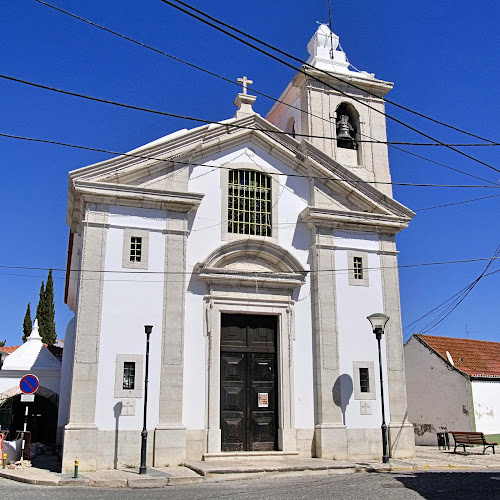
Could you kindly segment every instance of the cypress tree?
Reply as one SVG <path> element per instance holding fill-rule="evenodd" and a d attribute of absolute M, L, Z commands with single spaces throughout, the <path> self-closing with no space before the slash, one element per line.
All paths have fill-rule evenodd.
<path fill-rule="evenodd" d="M 44 294 L 44 309 L 45 319 L 44 317 L 45 325 L 44 324 L 45 331 L 43 336 L 43 342 L 52 345 L 56 342 L 57 338 L 55 323 L 54 289 L 52 273 L 52 269 L 50 268 Z"/>
<path fill-rule="evenodd" d="M 26 342 L 27 338 L 31 333 L 32 327 L 32 323 L 30 307 L 30 303 L 28 303 L 26 313 L 24 318 L 23 327 L 23 334 L 22 338 L 23 342 Z"/>
<path fill-rule="evenodd" d="M 45 286 L 43 281 L 42 281 L 39 294 L 39 301 L 36 312 L 36 318 L 38 319 L 39 333 L 43 340 L 44 339 L 45 331 L 45 319 L 46 315 L 45 310 L 46 310 L 45 303 Z"/>
<path fill-rule="evenodd" d="M 4 347 L 6 342 L 6 339 L 2 341 L 0 341 L 0 347 Z"/>

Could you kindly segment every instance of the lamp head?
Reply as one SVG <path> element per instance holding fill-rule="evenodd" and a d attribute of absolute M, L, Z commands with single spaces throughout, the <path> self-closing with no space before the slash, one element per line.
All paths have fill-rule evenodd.
<path fill-rule="evenodd" d="M 144 327 L 146 335 L 150 335 L 152 332 L 152 330 L 153 326 L 151 325 L 145 325 Z"/>
<path fill-rule="evenodd" d="M 374 313 L 367 317 L 371 324 L 373 333 L 378 336 L 380 336 L 384 333 L 384 329 L 386 324 L 390 317 L 382 313 Z"/>

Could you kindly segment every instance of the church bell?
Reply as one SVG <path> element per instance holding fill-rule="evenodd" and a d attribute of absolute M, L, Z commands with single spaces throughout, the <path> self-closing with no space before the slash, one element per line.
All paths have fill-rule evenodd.
<path fill-rule="evenodd" d="M 349 117 L 346 115 L 341 115 L 340 119 L 337 123 L 337 140 L 342 141 L 347 141 L 351 142 L 355 139 L 350 135 L 349 130 L 353 128 L 349 125 Z"/>

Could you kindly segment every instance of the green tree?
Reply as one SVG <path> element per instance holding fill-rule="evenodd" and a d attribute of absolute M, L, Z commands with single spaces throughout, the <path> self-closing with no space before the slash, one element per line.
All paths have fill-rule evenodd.
<path fill-rule="evenodd" d="M 22 339 L 25 343 L 28 337 L 31 333 L 32 327 L 32 323 L 30 307 L 30 303 L 28 303 L 26 313 L 24 318 L 23 327 L 23 334 Z"/>
<path fill-rule="evenodd" d="M 6 339 L 2 341 L 0 341 L 0 347 L 4 347 L 6 342 Z"/>
<path fill-rule="evenodd" d="M 52 345 L 56 342 L 57 338 L 55 323 L 54 289 L 52 273 L 52 268 L 49 272 L 45 288 L 44 297 L 44 335 L 41 334 L 44 343 Z"/>
<path fill-rule="evenodd" d="M 42 281 L 39 294 L 39 300 L 36 312 L 36 319 L 38 319 L 39 333 L 42 338 L 44 338 L 45 328 L 46 307 L 45 306 L 45 286 L 43 281 Z"/>

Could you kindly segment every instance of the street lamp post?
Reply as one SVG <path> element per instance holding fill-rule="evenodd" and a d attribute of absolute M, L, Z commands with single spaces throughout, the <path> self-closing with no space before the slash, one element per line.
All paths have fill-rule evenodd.
<path fill-rule="evenodd" d="M 144 400 L 143 423 L 143 428 L 141 434 L 141 461 L 139 471 L 140 474 L 146 474 L 147 470 L 146 464 L 147 446 L 147 438 L 148 434 L 147 429 L 147 408 L 148 386 L 149 357 L 149 350 L 150 336 L 153 327 L 150 325 L 145 325 L 144 327 L 146 335 L 146 352 L 145 369 L 144 392 Z"/>
<path fill-rule="evenodd" d="M 389 318 L 387 315 L 380 313 L 375 313 L 367 317 L 371 324 L 374 335 L 375 334 L 378 344 L 379 369 L 380 377 L 381 406 L 382 416 L 382 424 L 381 426 L 382 436 L 383 454 L 382 459 L 383 463 L 389 463 L 389 461 L 387 431 L 387 426 L 385 420 L 385 409 L 384 398 L 383 377 L 382 363 L 381 348 L 381 341 L 385 326 Z"/>

